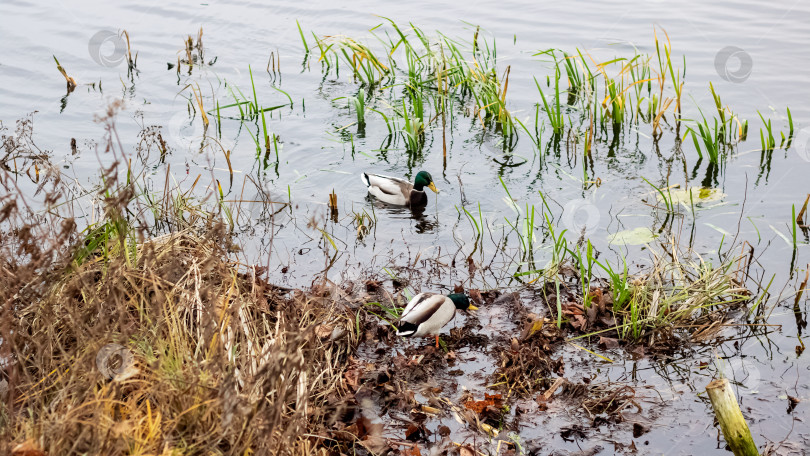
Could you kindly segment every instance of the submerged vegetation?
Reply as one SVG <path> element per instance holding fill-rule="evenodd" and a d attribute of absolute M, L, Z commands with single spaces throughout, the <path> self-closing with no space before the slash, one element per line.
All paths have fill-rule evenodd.
<path fill-rule="evenodd" d="M 370 110 L 380 114 L 394 140 L 398 127 L 391 122 L 398 117 L 405 122 L 400 131 L 410 154 L 422 150 L 416 138 L 425 129 L 440 128 L 445 139 L 448 116 L 465 115 L 479 123 L 484 131 L 499 134 L 504 152 L 513 151 L 521 134 L 525 134 L 542 154 L 565 136 L 584 146 L 584 155 L 590 155 L 595 137 L 612 133 L 616 141 L 621 130 L 630 125 L 649 124 L 654 142 L 659 140 L 665 126 L 685 140 L 691 134 L 696 153 L 716 164 L 725 159 L 748 134 L 748 122 L 722 103 L 712 84 L 709 90 L 715 102 L 716 117 L 707 118 L 697 106 L 702 119 L 686 119 L 682 115 L 685 86 L 686 59 L 679 63 L 673 55 L 673 46 L 667 34 L 662 42 L 655 32 L 655 55 L 641 54 L 599 62 L 585 50 L 577 49 L 572 55 L 557 49 L 541 50 L 533 56 L 550 61 L 553 74 L 542 81 L 534 78 L 539 97 L 531 117 L 524 119 L 510 111 L 507 95 L 512 67 L 498 68 L 497 44 L 484 38 L 477 27 L 471 41 L 450 38 L 440 33 L 433 37 L 413 24 L 403 27 L 387 18 L 386 23 L 370 29 L 376 47 L 348 37 L 311 35 L 316 45 L 309 46 L 302 30 L 301 36 L 305 51 L 305 66 L 316 59 L 325 75 L 339 77 L 342 64 L 366 93 L 388 93 L 374 98 L 386 100 L 391 112 L 387 114 L 382 106 Z M 761 133 L 763 151 L 773 150 L 775 143 L 772 124 L 763 118 L 764 129 Z M 793 135 L 792 119 L 788 108 L 789 134 L 782 133 L 781 147 L 788 146 Z M 541 137 L 548 125 L 550 138 L 546 146 L 541 146 Z M 359 125 L 365 125 L 366 119 L 357 109 Z M 545 112 L 546 123 L 540 121 L 540 110 Z"/>

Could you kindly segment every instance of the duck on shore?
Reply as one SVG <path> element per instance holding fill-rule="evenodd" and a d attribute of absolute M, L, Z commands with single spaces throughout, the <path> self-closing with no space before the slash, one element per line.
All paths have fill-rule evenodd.
<path fill-rule="evenodd" d="M 439 332 L 455 315 L 456 310 L 477 310 L 478 308 L 471 304 L 468 296 L 461 293 L 454 293 L 446 296 L 432 293 L 420 293 L 412 298 L 406 307 L 397 325 L 397 335 L 404 337 L 416 337 L 435 336 L 436 349 L 439 347 Z"/>

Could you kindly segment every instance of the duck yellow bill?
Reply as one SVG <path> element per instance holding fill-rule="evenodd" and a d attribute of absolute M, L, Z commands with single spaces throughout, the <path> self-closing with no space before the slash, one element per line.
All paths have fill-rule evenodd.
<path fill-rule="evenodd" d="M 428 187 L 431 190 L 435 193 L 438 193 L 438 190 L 433 182 L 431 182 Z"/>
<path fill-rule="evenodd" d="M 478 307 L 474 305 L 470 304 L 468 308 L 468 310 L 473 311 L 478 310 Z"/>

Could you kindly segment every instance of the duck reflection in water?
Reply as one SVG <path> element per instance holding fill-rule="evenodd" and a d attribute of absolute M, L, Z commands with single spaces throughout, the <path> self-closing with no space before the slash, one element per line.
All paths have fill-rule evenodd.
<path fill-rule="evenodd" d="M 396 206 L 385 203 L 368 194 L 366 198 L 373 206 L 375 211 L 388 214 L 390 218 L 403 220 L 406 219 L 411 219 L 415 221 L 414 229 L 417 234 L 428 234 L 436 232 L 439 224 L 435 215 L 430 214 L 426 214 L 426 206 L 416 207 L 411 208 L 400 206 Z"/>

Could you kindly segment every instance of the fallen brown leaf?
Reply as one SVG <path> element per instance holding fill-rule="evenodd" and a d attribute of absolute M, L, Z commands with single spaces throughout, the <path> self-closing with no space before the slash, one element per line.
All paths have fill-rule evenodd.
<path fill-rule="evenodd" d="M 646 353 L 645 347 L 641 345 L 639 345 L 629 351 L 630 352 L 634 359 L 640 359 L 645 357 Z"/>
<path fill-rule="evenodd" d="M 619 342 L 616 338 L 604 337 L 600 336 L 598 343 L 598 346 L 603 349 L 609 349 L 616 348 L 619 346 Z"/>
<path fill-rule="evenodd" d="M 601 289 L 597 288 L 592 288 L 588 294 L 591 299 L 591 305 L 599 309 L 603 308 L 602 303 L 603 293 Z"/>
<path fill-rule="evenodd" d="M 473 411 L 478 414 L 482 413 L 490 406 L 494 407 L 499 408 L 503 405 L 503 400 L 501 394 L 490 395 L 485 393 L 485 399 L 481 401 L 477 401 L 471 400 L 465 402 L 464 406 L 468 409 Z"/>
<path fill-rule="evenodd" d="M 423 433 L 421 426 L 414 424 L 410 424 L 405 432 L 405 436 L 406 440 L 410 441 L 414 441 L 419 440 Z"/>
<path fill-rule="evenodd" d="M 792 396 L 788 395 L 789 406 L 788 407 L 788 413 L 792 413 L 792 412 L 795 408 L 801 401 L 799 398 Z"/>
<path fill-rule="evenodd" d="M 484 302 L 483 297 L 481 294 L 480 290 L 476 289 L 471 289 L 469 290 L 468 291 L 468 296 L 474 301 L 479 304 L 483 304 Z"/>
<path fill-rule="evenodd" d="M 40 449 L 33 439 L 29 439 L 13 448 L 11 454 L 13 456 L 47 456 L 47 453 L 46 453 Z"/>
<path fill-rule="evenodd" d="M 320 339 L 325 339 L 331 336 L 333 329 L 332 325 L 320 324 L 315 327 L 315 332 L 316 336 Z"/>
<path fill-rule="evenodd" d="M 347 385 L 355 391 L 359 388 L 361 373 L 360 369 L 354 368 L 346 371 L 344 375 Z"/>
<path fill-rule="evenodd" d="M 400 454 L 404 456 L 421 456 L 421 452 L 417 444 L 412 447 L 410 447 L 400 451 Z"/>

